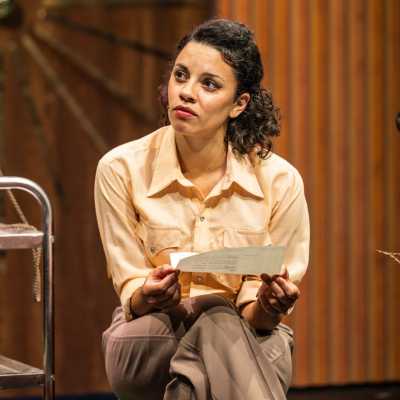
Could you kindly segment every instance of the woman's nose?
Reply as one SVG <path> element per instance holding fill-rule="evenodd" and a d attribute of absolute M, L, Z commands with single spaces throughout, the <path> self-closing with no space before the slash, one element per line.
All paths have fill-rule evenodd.
<path fill-rule="evenodd" d="M 192 84 L 188 82 L 181 86 L 180 94 L 179 94 L 182 101 L 189 102 L 193 103 L 195 101 L 194 90 L 193 84 Z"/>

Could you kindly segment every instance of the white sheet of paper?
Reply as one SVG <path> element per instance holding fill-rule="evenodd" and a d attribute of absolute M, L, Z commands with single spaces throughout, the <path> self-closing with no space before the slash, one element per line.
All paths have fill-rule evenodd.
<path fill-rule="evenodd" d="M 178 264 L 182 259 L 192 256 L 196 255 L 199 253 L 191 252 L 172 252 L 169 254 L 170 258 L 170 265 L 174 268 L 176 268 Z"/>
<path fill-rule="evenodd" d="M 266 273 L 272 275 L 281 273 L 285 247 L 281 246 L 268 246 L 264 247 L 250 247 L 228 248 L 197 254 L 195 253 L 184 253 L 180 252 L 170 253 L 171 265 L 185 272 L 211 272 L 216 273 L 239 274 L 247 275 L 248 274 L 258 275 L 262 273 Z"/>

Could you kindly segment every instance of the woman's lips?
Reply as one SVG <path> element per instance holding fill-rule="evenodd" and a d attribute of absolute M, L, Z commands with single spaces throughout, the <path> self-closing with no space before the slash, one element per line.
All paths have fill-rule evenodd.
<path fill-rule="evenodd" d="M 191 110 L 187 108 L 177 106 L 179 107 L 174 108 L 174 111 L 177 117 L 183 119 L 187 119 L 196 117 L 196 114 Z"/>

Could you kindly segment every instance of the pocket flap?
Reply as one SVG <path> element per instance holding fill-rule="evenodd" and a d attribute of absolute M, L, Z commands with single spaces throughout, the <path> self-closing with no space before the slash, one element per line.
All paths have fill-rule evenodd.
<path fill-rule="evenodd" d="M 271 244 L 271 241 L 269 233 L 267 230 L 257 230 L 239 229 L 229 228 L 224 230 L 224 247 L 236 247 L 259 246 L 265 246 Z"/>
<path fill-rule="evenodd" d="M 173 248 L 180 248 L 182 241 L 182 231 L 178 228 L 157 226 L 152 226 L 142 223 L 138 225 L 138 234 L 142 240 L 145 248 L 149 255 L 149 256 L 154 257 L 162 251 L 166 249 Z"/>

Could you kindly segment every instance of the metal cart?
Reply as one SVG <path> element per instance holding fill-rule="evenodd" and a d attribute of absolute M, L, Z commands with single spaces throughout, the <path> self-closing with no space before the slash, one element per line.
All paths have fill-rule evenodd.
<path fill-rule="evenodd" d="M 43 370 L 0 355 L 0 389 L 18 388 L 32 386 L 43 386 L 43 395 L 45 400 L 52 400 L 54 396 L 54 304 L 53 281 L 53 246 L 52 223 L 52 210 L 48 197 L 41 187 L 31 180 L 18 177 L 0 177 L 0 190 L 11 189 L 19 189 L 29 193 L 38 200 L 42 210 L 42 230 L 20 229 L 16 232 L 5 225 L 0 229 L 0 250 L 36 248 L 42 246 L 43 254 L 42 290 L 43 306 L 43 334 L 44 338 L 43 345 Z"/>

